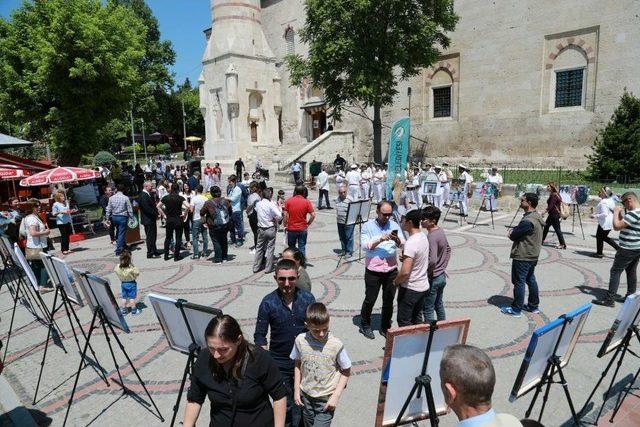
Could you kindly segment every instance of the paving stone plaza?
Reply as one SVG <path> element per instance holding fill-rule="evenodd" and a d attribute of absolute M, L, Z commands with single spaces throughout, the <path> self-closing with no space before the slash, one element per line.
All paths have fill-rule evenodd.
<path fill-rule="evenodd" d="M 603 259 L 590 258 L 595 246 L 595 223 L 585 219 L 583 241 L 578 223 L 571 234 L 571 220 L 563 222 L 569 249 L 559 250 L 544 246 L 536 272 L 541 292 L 541 314 L 525 314 L 517 319 L 500 314 L 499 307 L 511 301 L 509 242 L 505 234 L 514 212 L 496 213 L 494 230 L 488 213 L 481 213 L 478 226 L 460 225 L 451 214 L 444 223 L 452 249 L 445 295 L 447 318 L 469 317 L 471 321 L 467 342 L 480 347 L 490 355 L 496 368 L 497 380 L 493 403 L 496 409 L 523 419 L 531 394 L 510 404 L 508 397 L 533 329 L 589 301 L 607 284 L 613 253 L 609 251 Z M 168 424 L 187 356 L 170 349 L 146 296 L 153 292 L 219 308 L 240 320 L 245 335 L 252 341 L 258 305 L 263 296 L 277 287 L 272 275 L 251 273 L 252 256 L 246 247 L 229 249 L 235 260 L 218 266 L 204 259 L 196 261 L 186 258 L 178 262 L 146 258 L 143 246 L 134 252 L 134 263 L 142 270 L 137 284 L 147 306 L 139 316 L 126 316 L 132 333 L 117 332 L 167 421 L 161 423 L 119 349 L 114 345 L 124 382 L 135 394 L 123 396 L 103 334 L 99 329 L 91 341 L 100 362 L 108 372 L 111 386 L 107 387 L 90 366 L 82 371 L 68 425 L 123 426 L 134 425 L 157 426 Z M 381 373 L 384 339 L 376 332 L 376 340 L 368 340 L 358 333 L 359 313 L 364 293 L 364 265 L 356 260 L 337 265 L 339 244 L 333 210 L 322 210 L 310 230 L 307 251 L 313 294 L 330 308 L 332 316 L 331 330 L 343 340 L 354 365 L 351 378 L 338 407 L 334 421 L 335 426 L 370 426 L 374 424 Z M 24 307 L 18 306 L 4 375 L 23 405 L 50 417 L 55 427 L 62 424 L 79 357 L 66 317 L 61 310 L 56 319 L 66 337 L 63 341 L 67 354 L 57 345 L 50 345 L 37 404 L 31 405 L 47 331 Z M 594 305 L 565 374 L 576 406 L 579 410 L 611 356 L 598 359 L 596 354 L 618 311 L 618 303 L 614 309 Z M 113 271 L 117 261 L 107 236 L 90 239 L 75 245 L 76 251 L 66 258 L 72 267 L 86 270 L 110 279 L 115 294 L 119 295 L 119 283 Z M 570 413 L 560 386 L 553 386 L 543 421 L 548 426 L 569 425 Z M 638 425 L 637 397 L 629 396 L 614 426 Z M 6 287 L 0 295 L 0 336 L 5 342 L 12 304 Z M 637 358 L 627 357 L 621 368 L 618 389 L 627 383 L 638 368 Z M 77 310 L 84 327 L 88 328 L 91 315 L 88 306 Z M 441 426 L 456 425 L 455 414 L 441 416 Z M 603 401 L 604 384 L 595 395 L 595 412 Z M 208 402 L 198 425 L 207 425 Z M 284 249 L 283 238 L 279 232 L 276 253 Z M 53 293 L 43 296 L 48 305 L 52 303 Z M 164 229 L 159 229 L 159 242 L 164 236 Z M 599 425 L 611 425 L 602 417 Z M 374 329 L 379 323 L 379 317 L 374 317 Z M 556 242 L 552 233 L 547 241 Z M 625 290 L 624 274 L 621 293 Z M 380 300 L 374 313 L 379 313 Z"/>

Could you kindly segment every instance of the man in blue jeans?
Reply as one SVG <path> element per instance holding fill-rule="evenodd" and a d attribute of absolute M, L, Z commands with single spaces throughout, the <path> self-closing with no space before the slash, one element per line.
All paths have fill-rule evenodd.
<path fill-rule="evenodd" d="M 236 244 L 236 248 L 242 246 L 244 242 L 244 232 L 242 208 L 241 204 L 242 202 L 242 189 L 237 184 L 237 179 L 236 175 L 230 175 L 228 179 L 227 198 L 231 206 L 232 213 L 231 214 L 231 220 L 236 231 L 231 233 L 231 243 Z"/>
<path fill-rule="evenodd" d="M 306 199 L 306 188 L 302 185 L 297 185 L 294 190 L 294 195 L 285 202 L 283 220 L 287 233 L 287 243 L 289 247 L 296 247 L 306 256 L 307 229 L 316 218 L 312 203 Z"/>
<path fill-rule="evenodd" d="M 539 296 L 538 287 L 535 276 L 535 268 L 537 264 L 541 248 L 544 222 L 541 216 L 536 210 L 538 203 L 538 196 L 534 193 L 525 193 L 520 199 L 520 206 L 525 212 L 522 219 L 518 225 L 509 231 L 508 236 L 513 242 L 510 258 L 512 259 L 512 282 L 514 286 L 514 298 L 511 306 L 501 307 L 501 313 L 514 317 L 520 317 L 522 309 L 534 313 L 539 313 Z M 525 291 L 525 283 L 529 289 L 528 304 L 524 305 Z"/>
<path fill-rule="evenodd" d="M 347 187 L 342 185 L 338 190 L 338 198 L 335 199 L 337 226 L 341 247 L 342 255 L 347 259 L 353 256 L 353 236 L 355 224 L 347 224 L 347 213 L 351 200 L 347 195 Z"/>
<path fill-rule="evenodd" d="M 123 194 L 125 187 L 124 183 L 118 183 L 117 188 L 117 192 L 109 198 L 105 214 L 109 221 L 115 225 L 116 229 L 116 246 L 115 255 L 118 257 L 126 245 L 125 241 L 128 219 L 134 217 L 132 206 L 129 198 Z"/>

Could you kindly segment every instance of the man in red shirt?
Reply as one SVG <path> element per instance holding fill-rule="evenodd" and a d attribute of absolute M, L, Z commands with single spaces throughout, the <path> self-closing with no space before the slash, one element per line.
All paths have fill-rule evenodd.
<path fill-rule="evenodd" d="M 306 190 L 303 185 L 297 185 L 294 190 L 294 196 L 285 202 L 284 211 L 284 223 L 287 233 L 287 243 L 289 247 L 296 247 L 306 256 L 305 248 L 307 239 L 307 230 L 316 217 L 312 203 L 304 197 Z"/>

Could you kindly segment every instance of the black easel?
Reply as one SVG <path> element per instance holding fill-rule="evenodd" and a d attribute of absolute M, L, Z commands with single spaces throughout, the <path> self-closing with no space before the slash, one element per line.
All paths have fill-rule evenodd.
<path fill-rule="evenodd" d="M 580 412 L 581 416 L 585 416 L 584 412 L 587 406 L 590 402 L 598 388 L 608 373 L 614 362 L 618 359 L 618 362 L 609 386 L 604 396 L 603 404 L 601 406 L 593 424 L 596 425 L 603 411 L 605 405 L 608 399 L 627 351 L 638 358 L 638 354 L 629 348 L 631 340 L 635 336 L 640 343 L 640 332 L 636 323 L 637 320 L 640 315 L 640 308 L 636 313 L 633 320 L 628 328 L 624 337 L 621 343 L 617 348 L 614 354 L 588 398 Z M 623 399 L 618 398 L 615 409 L 609 421 L 612 422 L 628 393 L 631 388 L 627 388 Z M 637 372 L 634 380 L 630 382 L 629 387 L 633 385 L 638 376 Z"/>
<path fill-rule="evenodd" d="M 74 396 L 82 369 L 93 332 L 98 326 L 95 321 L 98 320 L 101 326 L 111 354 L 119 378 L 120 384 L 123 389 L 123 395 L 129 392 L 122 378 L 119 368 L 111 343 L 109 336 L 109 330 L 117 343 L 151 402 L 157 412 L 161 422 L 165 422 L 157 406 L 151 396 L 145 384 L 131 360 L 113 327 L 106 317 L 91 286 L 86 286 L 94 296 L 94 300 L 98 302 L 98 306 L 94 309 L 90 327 L 81 357 L 81 361 L 76 374 L 74 383 L 65 415 L 63 426 L 66 424 L 73 401 Z M 86 279 L 86 273 L 82 273 Z"/>
<path fill-rule="evenodd" d="M 361 233 L 362 224 L 366 222 L 361 215 L 361 208 L 363 204 L 363 201 L 357 201 L 349 203 L 346 215 L 346 219 L 348 219 L 351 208 L 357 204 L 360 211 L 358 215 L 354 224 L 348 224 L 351 225 L 358 225 L 358 258 L 352 261 L 359 262 L 362 258 Z M 337 268 L 340 264 L 346 253 L 342 253 L 339 258 L 336 267 Z M 369 199 L 369 211 L 371 208 L 371 199 Z"/>
<path fill-rule="evenodd" d="M 449 198 L 449 203 L 447 207 L 447 209 L 444 216 L 442 220 L 443 224 L 446 219 L 453 203 L 460 203 L 460 201 L 453 201 L 450 199 Z M 459 215 L 459 224 L 461 227 L 464 223 L 464 218 L 460 213 Z"/>
<path fill-rule="evenodd" d="M 64 307 L 79 354 L 82 354 L 82 349 L 75 330 L 75 325 L 81 331 L 85 340 L 87 340 L 84 330 L 75 310 L 57 274 L 57 270 L 54 272 L 49 271 L 49 274 L 55 273 L 57 279 L 55 282 L 56 289 L 51 309 L 52 317 L 62 307 Z M 34 406 L 37 400 L 37 396 L 46 360 L 50 338 L 52 330 L 52 323 L 49 326 L 39 373 L 33 400 Z M 96 354 L 89 343 L 89 348 L 92 353 L 93 359 L 99 368 L 97 371 L 98 375 L 104 380 L 107 386 L 111 386 L 106 377 L 106 372 L 99 363 Z M 61 304 L 57 306 L 57 300 L 59 294 L 61 299 Z M 71 313 L 75 319 L 76 324 L 72 320 Z M 63 349 L 66 355 L 67 351 L 63 344 Z M 85 361 L 84 357 L 82 360 Z"/>
<path fill-rule="evenodd" d="M 572 417 L 575 425 L 580 426 L 579 420 L 577 416 L 569 390 L 562 370 L 560 358 L 557 355 L 557 351 L 567 325 L 574 320 L 564 317 L 564 321 L 561 330 L 554 347 L 552 355 L 548 360 L 544 373 L 539 383 L 536 387 L 534 396 L 525 414 L 525 418 L 529 418 L 538 397 L 543 387 L 547 386 L 543 397 L 543 401 L 538 418 L 538 422 L 540 422 L 544 412 L 550 390 L 552 384 L 561 384 L 571 411 Z M 560 381 L 555 381 L 554 378 L 556 372 L 559 376 Z"/>
<path fill-rule="evenodd" d="M 427 402 L 430 423 L 431 427 L 435 427 L 438 426 L 439 422 L 435 407 L 435 403 L 431 384 L 432 378 L 427 373 L 428 361 L 435 330 L 437 330 L 437 321 L 432 321 L 430 325 L 426 348 L 424 354 L 422 367 L 420 375 L 415 377 L 413 386 L 403 405 L 401 410 L 396 419 L 394 426 L 399 426 L 402 420 L 402 417 L 412 400 L 414 395 L 417 393 L 417 398 L 420 399 L 422 390 L 424 390 Z"/>
<path fill-rule="evenodd" d="M 178 299 L 176 302 L 176 307 L 178 307 L 184 320 L 192 342 L 189 346 L 189 352 L 179 390 L 178 396 L 175 404 L 173 408 L 173 413 L 170 426 L 173 427 L 176 419 L 182 395 L 188 375 L 193 372 L 193 366 L 198 353 L 201 351 L 200 347 L 196 342 L 193 332 L 184 311 L 184 305 L 187 301 L 183 299 Z"/>
<path fill-rule="evenodd" d="M 481 203 L 480 207 L 483 207 L 486 200 L 490 201 L 489 202 L 489 209 L 490 211 L 492 228 L 495 230 L 494 219 L 492 201 L 493 201 L 493 197 L 489 197 L 488 199 L 486 195 L 484 195 Z M 479 209 L 473 225 L 472 228 L 476 227 L 477 223 L 481 210 Z"/>
<path fill-rule="evenodd" d="M 583 238 L 583 240 L 585 240 L 585 236 L 583 226 L 581 219 L 581 215 L 580 211 L 579 204 L 575 202 L 571 202 L 572 210 L 572 234 L 574 231 L 576 214 L 578 217 L 580 226 Z"/>
<path fill-rule="evenodd" d="M 3 277 L 5 273 L 10 274 L 15 277 L 12 281 L 15 281 L 15 288 L 13 294 L 14 303 L 12 308 L 12 312 L 10 324 L 5 345 L 5 349 L 2 360 L 4 364 L 6 359 L 9 343 L 13 330 L 13 325 L 15 318 L 15 313 L 18 301 L 22 299 L 26 300 L 28 304 L 28 310 L 35 316 L 38 321 L 51 327 L 55 326 L 61 338 L 65 338 L 61 330 L 55 321 L 52 314 L 48 310 L 40 294 L 36 292 L 35 294 L 25 278 L 26 273 L 23 272 L 22 268 L 15 263 L 14 260 L 3 256 L 3 262 L 5 266 L 3 270 Z M 38 307 L 44 318 L 35 312 L 35 307 Z"/>

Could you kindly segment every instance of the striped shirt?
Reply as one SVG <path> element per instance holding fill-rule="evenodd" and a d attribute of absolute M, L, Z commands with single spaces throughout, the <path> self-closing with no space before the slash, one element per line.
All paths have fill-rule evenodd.
<path fill-rule="evenodd" d="M 640 208 L 627 212 L 623 218 L 623 222 L 628 226 L 619 232 L 619 243 L 621 248 L 631 250 L 640 250 Z"/>

